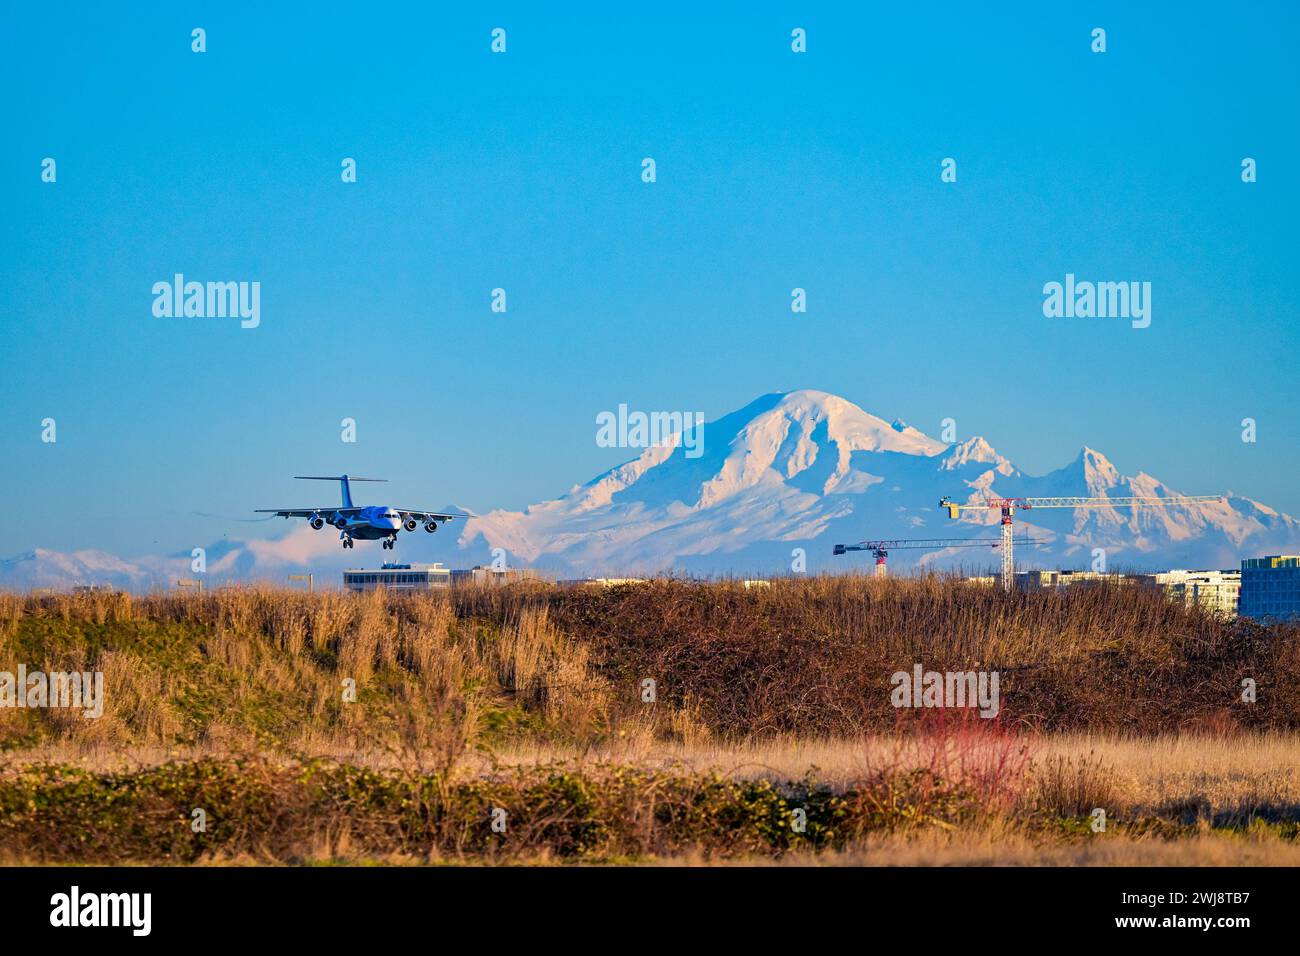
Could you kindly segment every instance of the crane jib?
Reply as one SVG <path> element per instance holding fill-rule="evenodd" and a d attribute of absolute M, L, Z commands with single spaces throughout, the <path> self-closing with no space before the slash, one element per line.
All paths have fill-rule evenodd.
<path fill-rule="evenodd" d="M 965 503 L 956 503 L 946 499 L 940 501 L 940 507 L 946 508 L 955 518 L 957 509 L 986 508 L 1006 509 L 1060 508 L 1123 506 L 1140 506 L 1163 507 L 1220 502 L 1225 499 L 1220 495 L 1202 496 L 1179 496 L 1073 497 L 1043 498 L 997 498 Z"/>
<path fill-rule="evenodd" d="M 977 502 L 957 503 L 947 497 L 940 499 L 939 506 L 947 511 L 950 519 L 959 519 L 961 509 L 984 508 L 996 508 L 1002 511 L 1002 570 L 1001 579 L 1004 590 L 1011 591 L 1014 579 L 1014 560 L 1013 515 L 1017 509 L 1052 508 L 1154 507 L 1174 507 L 1225 501 L 1222 495 L 1204 496 L 1133 496 L 1115 497 L 1089 496 L 1038 498 L 1034 497 L 1012 498 L 992 498 Z"/>

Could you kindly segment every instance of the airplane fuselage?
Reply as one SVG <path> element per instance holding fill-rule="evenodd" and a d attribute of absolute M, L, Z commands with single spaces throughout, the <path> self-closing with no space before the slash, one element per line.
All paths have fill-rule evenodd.
<path fill-rule="evenodd" d="M 341 516 L 344 523 L 340 530 L 357 539 L 366 540 L 379 540 L 393 537 L 402 527 L 401 516 L 393 509 L 386 506 L 373 506 L 362 508 L 357 514 L 350 516 Z M 322 513 L 321 517 L 338 527 L 333 515 Z"/>

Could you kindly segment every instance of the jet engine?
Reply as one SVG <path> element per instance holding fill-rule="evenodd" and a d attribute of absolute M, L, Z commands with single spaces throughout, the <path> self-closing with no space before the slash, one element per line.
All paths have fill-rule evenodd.
<path fill-rule="evenodd" d="M 309 520 L 310 526 L 315 530 L 320 530 L 324 525 L 324 519 L 317 515 L 313 515 Z"/>
<path fill-rule="evenodd" d="M 437 522 L 430 520 L 425 523 L 424 528 L 426 532 L 431 533 L 435 532 L 437 530 L 438 526 Z"/>
<path fill-rule="evenodd" d="M 419 524 L 418 520 L 412 516 L 408 516 L 404 523 L 405 529 L 409 532 L 414 532 Z"/>
<path fill-rule="evenodd" d="M 347 520 L 345 516 L 341 514 L 335 514 L 331 523 L 337 528 L 341 530 L 345 528 L 347 524 Z"/>

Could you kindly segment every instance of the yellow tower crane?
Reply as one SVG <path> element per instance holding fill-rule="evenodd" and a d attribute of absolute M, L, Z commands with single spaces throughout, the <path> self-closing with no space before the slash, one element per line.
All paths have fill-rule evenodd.
<path fill-rule="evenodd" d="M 947 510 L 951 519 L 957 519 L 961 510 L 986 509 L 1001 509 L 1002 583 L 1004 590 L 1010 590 L 1014 582 L 1013 517 L 1017 510 L 1044 508 L 1172 507 L 1223 501 L 1223 496 L 1210 496 L 1176 496 L 1158 497 L 1154 496 L 1100 497 L 1026 497 L 1004 498 L 994 497 L 968 503 L 955 503 L 948 497 L 942 498 L 938 505 Z"/>

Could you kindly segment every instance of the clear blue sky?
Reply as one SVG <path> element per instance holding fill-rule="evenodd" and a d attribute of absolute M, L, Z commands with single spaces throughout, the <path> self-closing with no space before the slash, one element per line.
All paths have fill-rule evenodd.
<path fill-rule="evenodd" d="M 1300 515 L 1297 355 L 1298 15 L 1294 4 L 1123 4 L 658 4 L 630 7 L 502 4 L 465 14 L 458 5 L 268 4 L 10 5 L 0 32 L 0 291 L 0 446 L 5 450 L 6 556 L 34 547 L 99 547 L 125 554 L 183 548 L 258 527 L 193 516 L 333 501 L 334 488 L 291 482 L 291 474 L 347 471 L 393 479 L 384 497 L 401 506 L 517 507 L 554 496 L 631 456 L 595 445 L 595 414 L 613 408 L 702 410 L 710 420 L 774 389 L 822 388 L 937 435 L 946 416 L 1036 474 L 1066 464 L 1084 443 L 1191 494 L 1233 490 Z M 150 286 L 175 274 L 262 282 L 261 327 L 243 331 L 233 319 L 154 319 Z M 1153 325 L 1140 331 L 1119 320 L 1044 319 L 1041 286 L 1064 276 L 1153 283 Z M 807 28 L 809 53 L 790 53 L 790 29 Z M 793 286 L 809 290 L 806 316 L 788 309 Z M 1240 182 L 1242 157 L 1258 159 L 1259 183 Z M 507 289 L 509 313 L 490 312 L 490 289 Z M 358 420 L 357 444 L 339 442 L 342 417 Z M 491 55 L 489 32 L 505 27 L 509 52 Z M 340 182 L 341 158 L 357 158 L 359 182 Z M 958 183 L 940 183 L 939 162 L 957 158 Z M 58 420 L 57 444 L 40 443 L 42 418 Z M 1244 416 L 1258 420 L 1258 444 L 1240 442 Z M 642 157 L 657 159 L 658 183 L 640 182 Z M 1089 32 L 1106 28 L 1108 53 L 1091 54 Z M 194 26 L 206 28 L 208 53 L 189 51 Z M 39 181 L 45 156 L 57 159 L 57 184 Z"/>

